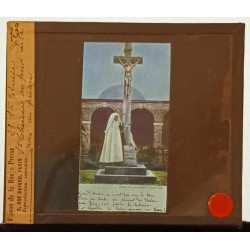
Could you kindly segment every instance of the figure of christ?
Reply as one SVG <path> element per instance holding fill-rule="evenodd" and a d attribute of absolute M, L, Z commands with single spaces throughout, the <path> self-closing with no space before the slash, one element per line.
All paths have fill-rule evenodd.
<path fill-rule="evenodd" d="M 99 162 L 102 163 L 119 163 L 123 162 L 123 137 L 124 129 L 125 129 L 121 122 L 120 117 L 118 113 L 112 113 L 109 118 L 105 131 L 105 135 L 101 156 Z M 131 144 L 136 150 L 137 148 L 134 142 L 132 134 L 130 133 Z"/>
<path fill-rule="evenodd" d="M 139 63 L 139 59 L 135 64 L 130 64 L 132 63 L 128 60 L 127 59 L 125 63 L 122 62 L 122 61 L 120 57 L 119 56 L 119 61 L 122 66 L 124 67 L 125 73 L 124 77 L 125 89 L 125 95 L 127 96 L 131 94 L 131 90 L 132 74 L 132 69 Z"/>

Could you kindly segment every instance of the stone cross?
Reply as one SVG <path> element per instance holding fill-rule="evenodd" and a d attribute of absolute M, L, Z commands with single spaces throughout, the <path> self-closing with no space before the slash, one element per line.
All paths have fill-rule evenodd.
<path fill-rule="evenodd" d="M 132 44 L 130 43 L 125 43 L 124 52 L 125 56 L 115 56 L 114 59 L 114 63 L 121 64 L 124 68 L 124 83 L 123 104 L 123 118 L 122 116 L 124 131 L 124 136 L 125 146 L 131 146 L 132 142 L 131 141 L 131 101 L 132 79 L 132 69 L 138 64 L 142 64 L 143 62 L 143 58 L 141 57 L 133 57 L 132 54 Z M 124 161 L 126 161 L 125 148 L 127 147 L 124 147 Z M 135 151 L 134 154 L 135 156 Z M 136 164 L 131 164 L 134 165 Z"/>

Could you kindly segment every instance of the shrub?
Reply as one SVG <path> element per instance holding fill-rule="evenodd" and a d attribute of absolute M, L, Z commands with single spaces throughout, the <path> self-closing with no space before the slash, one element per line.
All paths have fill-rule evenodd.
<path fill-rule="evenodd" d="M 154 147 L 144 146 L 138 149 L 137 158 L 139 163 L 144 163 L 142 164 L 148 165 L 152 164 L 155 160 L 156 155 L 156 151 Z"/>

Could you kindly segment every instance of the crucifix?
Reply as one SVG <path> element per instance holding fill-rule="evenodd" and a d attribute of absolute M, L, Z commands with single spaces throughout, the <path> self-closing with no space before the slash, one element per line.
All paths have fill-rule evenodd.
<path fill-rule="evenodd" d="M 131 107 L 132 73 L 132 69 L 138 64 L 142 64 L 143 62 L 143 58 L 141 57 L 133 57 L 132 54 L 132 44 L 130 43 L 125 43 L 124 52 L 125 56 L 115 56 L 114 59 L 114 63 L 120 64 L 123 66 L 124 70 L 124 80 L 123 103 L 123 116 L 124 138 L 125 143 L 124 150 L 124 164 L 127 165 L 133 166 L 137 165 L 136 158 L 135 150 L 133 146 L 134 142 L 133 143 L 133 138 L 131 132 Z M 133 156 L 131 159 L 131 156 L 132 154 Z M 132 158 L 134 158 L 136 159 L 132 160 Z"/>

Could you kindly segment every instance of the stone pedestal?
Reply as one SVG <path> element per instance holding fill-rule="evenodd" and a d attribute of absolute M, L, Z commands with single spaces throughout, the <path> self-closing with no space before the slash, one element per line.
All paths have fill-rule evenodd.
<path fill-rule="evenodd" d="M 106 166 L 105 168 L 105 172 L 106 174 L 115 175 L 146 175 L 147 170 L 145 166 L 140 164 L 139 164 L 135 167 L 117 166 Z"/>
<path fill-rule="evenodd" d="M 139 164 L 135 167 L 119 166 L 106 166 L 104 169 L 100 169 L 95 176 L 95 182 L 97 183 L 128 184 L 152 184 L 156 182 L 157 181 L 157 177 L 149 170 L 147 170 L 145 166 Z"/>
<path fill-rule="evenodd" d="M 134 147 L 126 145 L 124 147 L 124 166 L 105 166 L 105 168 L 104 169 L 100 169 L 95 176 L 95 183 L 126 184 L 152 184 L 156 182 L 157 181 L 157 177 L 149 170 L 147 170 L 145 166 L 141 164 L 137 164 L 136 153 Z"/>
<path fill-rule="evenodd" d="M 134 147 L 126 145 L 124 147 L 124 165 L 128 167 L 137 167 L 137 163 L 136 154 Z"/>

